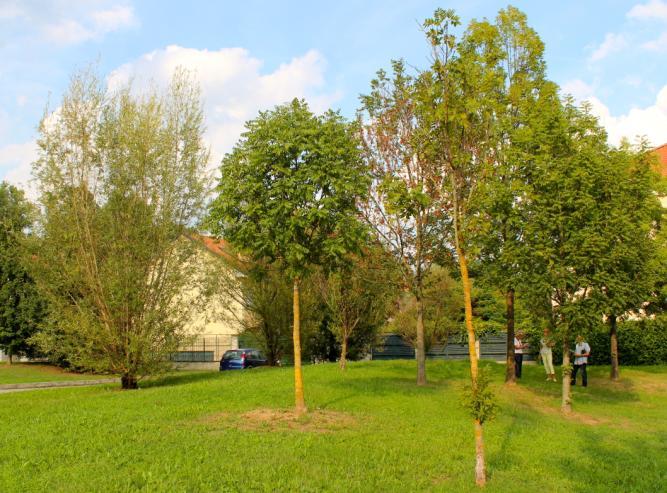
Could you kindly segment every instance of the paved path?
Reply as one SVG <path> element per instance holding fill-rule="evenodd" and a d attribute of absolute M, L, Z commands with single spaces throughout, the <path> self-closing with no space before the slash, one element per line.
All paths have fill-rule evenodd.
<path fill-rule="evenodd" d="M 31 390 L 53 388 L 85 386 L 90 386 L 111 383 L 120 383 L 120 378 L 103 378 L 105 379 L 85 380 L 57 381 L 53 382 L 34 382 L 10 384 L 0 384 L 0 394 L 3 393 L 17 392 Z"/>

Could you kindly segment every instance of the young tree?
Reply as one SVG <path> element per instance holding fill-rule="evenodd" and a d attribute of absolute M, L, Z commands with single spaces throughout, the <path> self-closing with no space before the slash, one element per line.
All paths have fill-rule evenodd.
<path fill-rule="evenodd" d="M 497 162 L 500 130 L 499 117 L 505 109 L 506 102 L 502 96 L 505 78 L 502 65 L 504 61 L 498 29 L 486 21 L 472 22 L 458 41 L 453 31 L 461 22 L 452 10 L 437 9 L 432 17 L 424 22 L 423 28 L 432 49 L 432 67 L 422 75 L 423 87 L 420 111 L 429 131 L 429 154 L 439 167 L 443 212 L 452 219 L 448 242 L 453 245 L 461 276 L 464 298 L 465 324 L 468 337 L 471 383 L 471 407 L 474 423 L 476 450 L 475 478 L 478 485 L 483 486 L 486 481 L 483 423 L 492 416 L 487 378 L 480 377 L 475 347 L 476 335 L 473 323 L 472 288 L 468 265 L 476 258 L 475 236 L 480 226 L 480 189 L 493 170 L 493 164 Z"/>
<path fill-rule="evenodd" d="M 363 332 L 377 333 L 378 328 L 387 320 L 390 304 L 396 294 L 396 286 L 392 281 L 392 273 L 383 250 L 378 247 L 371 247 L 360 256 L 356 256 L 347 266 L 320 279 L 320 290 L 331 320 L 330 327 L 341 347 L 339 363 L 341 369 L 345 371 L 348 354 L 348 344 L 353 335 Z"/>
<path fill-rule="evenodd" d="M 61 354 L 73 365 L 120 374 L 123 389 L 137 388 L 137 379 L 169 365 L 168 356 L 185 336 L 184 327 L 203 297 L 188 295 L 199 282 L 200 274 L 193 263 L 193 245 L 182 236 L 197 219 L 206 194 L 206 168 L 209 154 L 202 141 L 203 118 L 198 89 L 185 72 L 177 71 L 168 92 L 163 95 L 153 92 L 141 97 L 134 96 L 129 86 L 109 95 L 91 70 L 75 75 L 58 111 L 45 115 L 40 126 L 39 157 L 34 166 L 39 185 L 43 210 L 40 245 L 36 252 L 35 273 L 40 287 L 49 300 L 53 319 L 50 329 L 40 334 L 39 342 L 45 351 Z"/>
<path fill-rule="evenodd" d="M 332 265 L 343 259 L 348 253 L 357 251 L 363 235 L 357 224 L 356 202 L 363 196 L 367 187 L 367 178 L 359 156 L 354 128 L 337 113 L 330 111 L 321 116 L 313 115 L 305 102 L 295 99 L 290 103 L 265 112 L 246 124 L 246 131 L 231 153 L 225 156 L 221 166 L 221 179 L 218 189 L 218 197 L 211 203 L 209 221 L 212 232 L 223 237 L 252 258 L 270 263 L 280 261 L 286 275 L 293 285 L 293 333 L 296 412 L 306 412 L 301 364 L 300 316 L 300 284 L 314 265 Z"/>
<path fill-rule="evenodd" d="M 24 266 L 26 230 L 33 225 L 34 211 L 21 190 L 3 181 L 0 185 L 0 348 L 8 354 L 10 365 L 14 355 L 34 356 L 36 349 L 30 339 L 37 331 L 40 323 L 46 315 L 46 301 L 38 294 L 33 280 Z"/>
<path fill-rule="evenodd" d="M 362 107 L 359 117 L 362 125 L 363 157 L 372 175 L 372 179 L 368 201 L 363 206 L 363 212 L 376 237 L 396 259 L 399 265 L 404 285 L 415 298 L 416 312 L 416 339 L 417 385 L 426 385 L 423 290 L 424 279 L 443 251 L 442 226 L 441 216 L 443 207 L 439 199 L 437 176 L 434 172 L 433 163 L 427 159 L 423 149 L 422 130 L 416 109 L 418 94 L 418 81 L 406 73 L 404 63 L 400 61 L 393 61 L 393 73 L 390 78 L 384 71 L 377 72 L 377 78 L 372 81 L 370 94 L 361 97 Z"/>

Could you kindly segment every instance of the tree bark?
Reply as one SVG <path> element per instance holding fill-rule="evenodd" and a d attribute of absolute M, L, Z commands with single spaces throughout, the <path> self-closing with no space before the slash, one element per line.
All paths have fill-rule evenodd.
<path fill-rule="evenodd" d="M 571 382 L 570 384 L 572 370 L 570 362 L 570 347 L 568 338 L 569 334 L 565 333 L 563 340 L 562 384 L 562 396 L 561 409 L 563 413 L 569 413 L 572 411 L 571 398 Z"/>
<path fill-rule="evenodd" d="M 138 389 L 138 382 L 135 374 L 129 373 L 124 373 L 121 377 L 121 388 L 125 390 L 129 390 Z"/>
<path fill-rule="evenodd" d="M 303 379 L 302 373 L 300 335 L 300 278 L 295 278 L 293 288 L 293 335 L 294 357 L 294 371 L 295 393 L 295 410 L 297 414 L 303 414 L 307 411 L 304 398 Z"/>
<path fill-rule="evenodd" d="M 424 332 L 423 309 L 423 301 L 420 296 L 417 299 L 417 334 L 416 349 L 417 371 L 417 385 L 421 386 L 426 385 L 427 381 L 426 378 L 425 349 Z"/>
<path fill-rule="evenodd" d="M 462 276 L 465 308 L 465 322 L 468 335 L 468 341 L 470 365 L 471 377 L 471 384 L 474 391 L 477 387 L 478 377 L 478 361 L 475 346 L 476 338 L 472 318 L 472 304 L 471 287 L 467 265 L 467 260 L 465 254 L 461 248 L 457 246 L 457 250 L 461 275 Z M 477 419 L 475 419 L 476 464 L 475 469 L 476 484 L 479 486 L 485 486 L 486 480 L 485 457 L 483 443 L 483 430 L 482 423 Z"/>
<path fill-rule="evenodd" d="M 486 483 L 485 455 L 484 451 L 483 430 L 481 422 L 479 420 L 475 420 L 475 433 L 476 455 L 475 475 L 476 483 L 479 487 L 484 487 Z"/>
<path fill-rule="evenodd" d="M 515 329 L 514 300 L 515 296 L 515 292 L 513 288 L 509 288 L 506 294 L 506 307 L 507 329 L 507 346 L 506 369 L 505 382 L 511 384 L 516 383 L 515 362 L 515 349 L 514 345 Z"/>
<path fill-rule="evenodd" d="M 13 363 L 13 355 L 11 351 L 12 350 L 8 350 L 8 364 L 11 366 Z"/>
<path fill-rule="evenodd" d="M 610 334 L 611 356 L 611 369 L 610 376 L 611 380 L 615 381 L 619 380 L 620 376 L 618 354 L 617 322 L 617 317 L 613 314 L 609 316 L 610 324 Z"/>
<path fill-rule="evenodd" d="M 345 335 L 342 340 L 341 349 L 341 354 L 339 362 L 341 370 L 345 370 L 346 368 L 346 361 L 347 351 L 348 339 Z"/>

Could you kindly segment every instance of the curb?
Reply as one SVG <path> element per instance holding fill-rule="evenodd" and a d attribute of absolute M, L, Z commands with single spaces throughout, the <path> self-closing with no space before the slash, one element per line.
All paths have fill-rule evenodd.
<path fill-rule="evenodd" d="M 0 390 L 31 389 L 67 387 L 86 386 L 110 383 L 119 383 L 121 379 L 115 378 L 105 378 L 107 379 L 87 380 L 64 381 L 52 382 L 35 382 L 11 384 L 0 384 Z"/>

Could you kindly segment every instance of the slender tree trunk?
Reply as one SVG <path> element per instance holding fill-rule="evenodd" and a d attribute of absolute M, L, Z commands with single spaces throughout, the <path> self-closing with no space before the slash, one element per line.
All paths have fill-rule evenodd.
<path fill-rule="evenodd" d="M 478 361 L 475 348 L 475 344 L 476 338 L 472 320 L 472 306 L 471 287 L 465 254 L 461 248 L 457 246 L 457 250 L 461 275 L 462 276 L 465 308 L 465 323 L 468 335 L 469 358 L 470 362 L 471 380 L 472 388 L 476 390 L 478 379 Z M 476 464 L 475 469 L 475 478 L 477 486 L 485 486 L 486 480 L 485 457 L 483 443 L 483 426 L 479 420 L 475 419 Z"/>
<path fill-rule="evenodd" d="M 345 370 L 346 368 L 347 347 L 348 343 L 348 338 L 349 337 L 345 336 L 342 338 L 341 353 L 339 363 L 341 370 Z"/>
<path fill-rule="evenodd" d="M 609 316 L 610 326 L 610 334 L 611 356 L 611 371 L 610 376 L 611 380 L 616 381 L 620 378 L 618 355 L 617 321 L 617 317 L 613 314 Z"/>
<path fill-rule="evenodd" d="M 300 331 L 300 278 L 295 278 L 293 288 L 293 335 L 294 357 L 294 370 L 295 392 L 295 409 L 297 414 L 302 414 L 307 411 L 304 398 L 303 379 L 302 373 L 301 356 Z"/>
<path fill-rule="evenodd" d="M 516 383 L 515 362 L 515 349 L 514 345 L 515 329 L 514 301 L 515 295 L 514 289 L 510 288 L 506 294 L 506 307 L 507 329 L 507 345 L 506 368 L 505 383 Z"/>
<path fill-rule="evenodd" d="M 476 419 L 475 422 L 475 433 L 476 455 L 475 475 L 476 479 L 476 484 L 481 487 L 485 486 L 486 481 L 485 458 L 484 448 L 483 431 L 482 425 L 480 421 Z"/>
<path fill-rule="evenodd" d="M 561 410 L 565 413 L 569 413 L 572 411 L 571 398 L 571 382 L 570 384 L 572 369 L 570 362 L 570 346 L 568 338 L 569 334 L 566 332 L 563 339 L 562 385 L 562 395 Z"/>
<path fill-rule="evenodd" d="M 417 371 L 417 385 L 422 386 L 427 384 L 426 376 L 425 349 L 424 332 L 423 309 L 423 301 L 419 295 L 417 298 L 417 334 L 416 349 Z"/>
<path fill-rule="evenodd" d="M 12 350 L 8 350 L 8 364 L 11 366 L 13 363 L 13 355 L 11 351 Z"/>
<path fill-rule="evenodd" d="M 121 389 L 127 390 L 138 389 L 138 382 L 135 374 L 129 373 L 124 373 L 121 377 Z"/>

